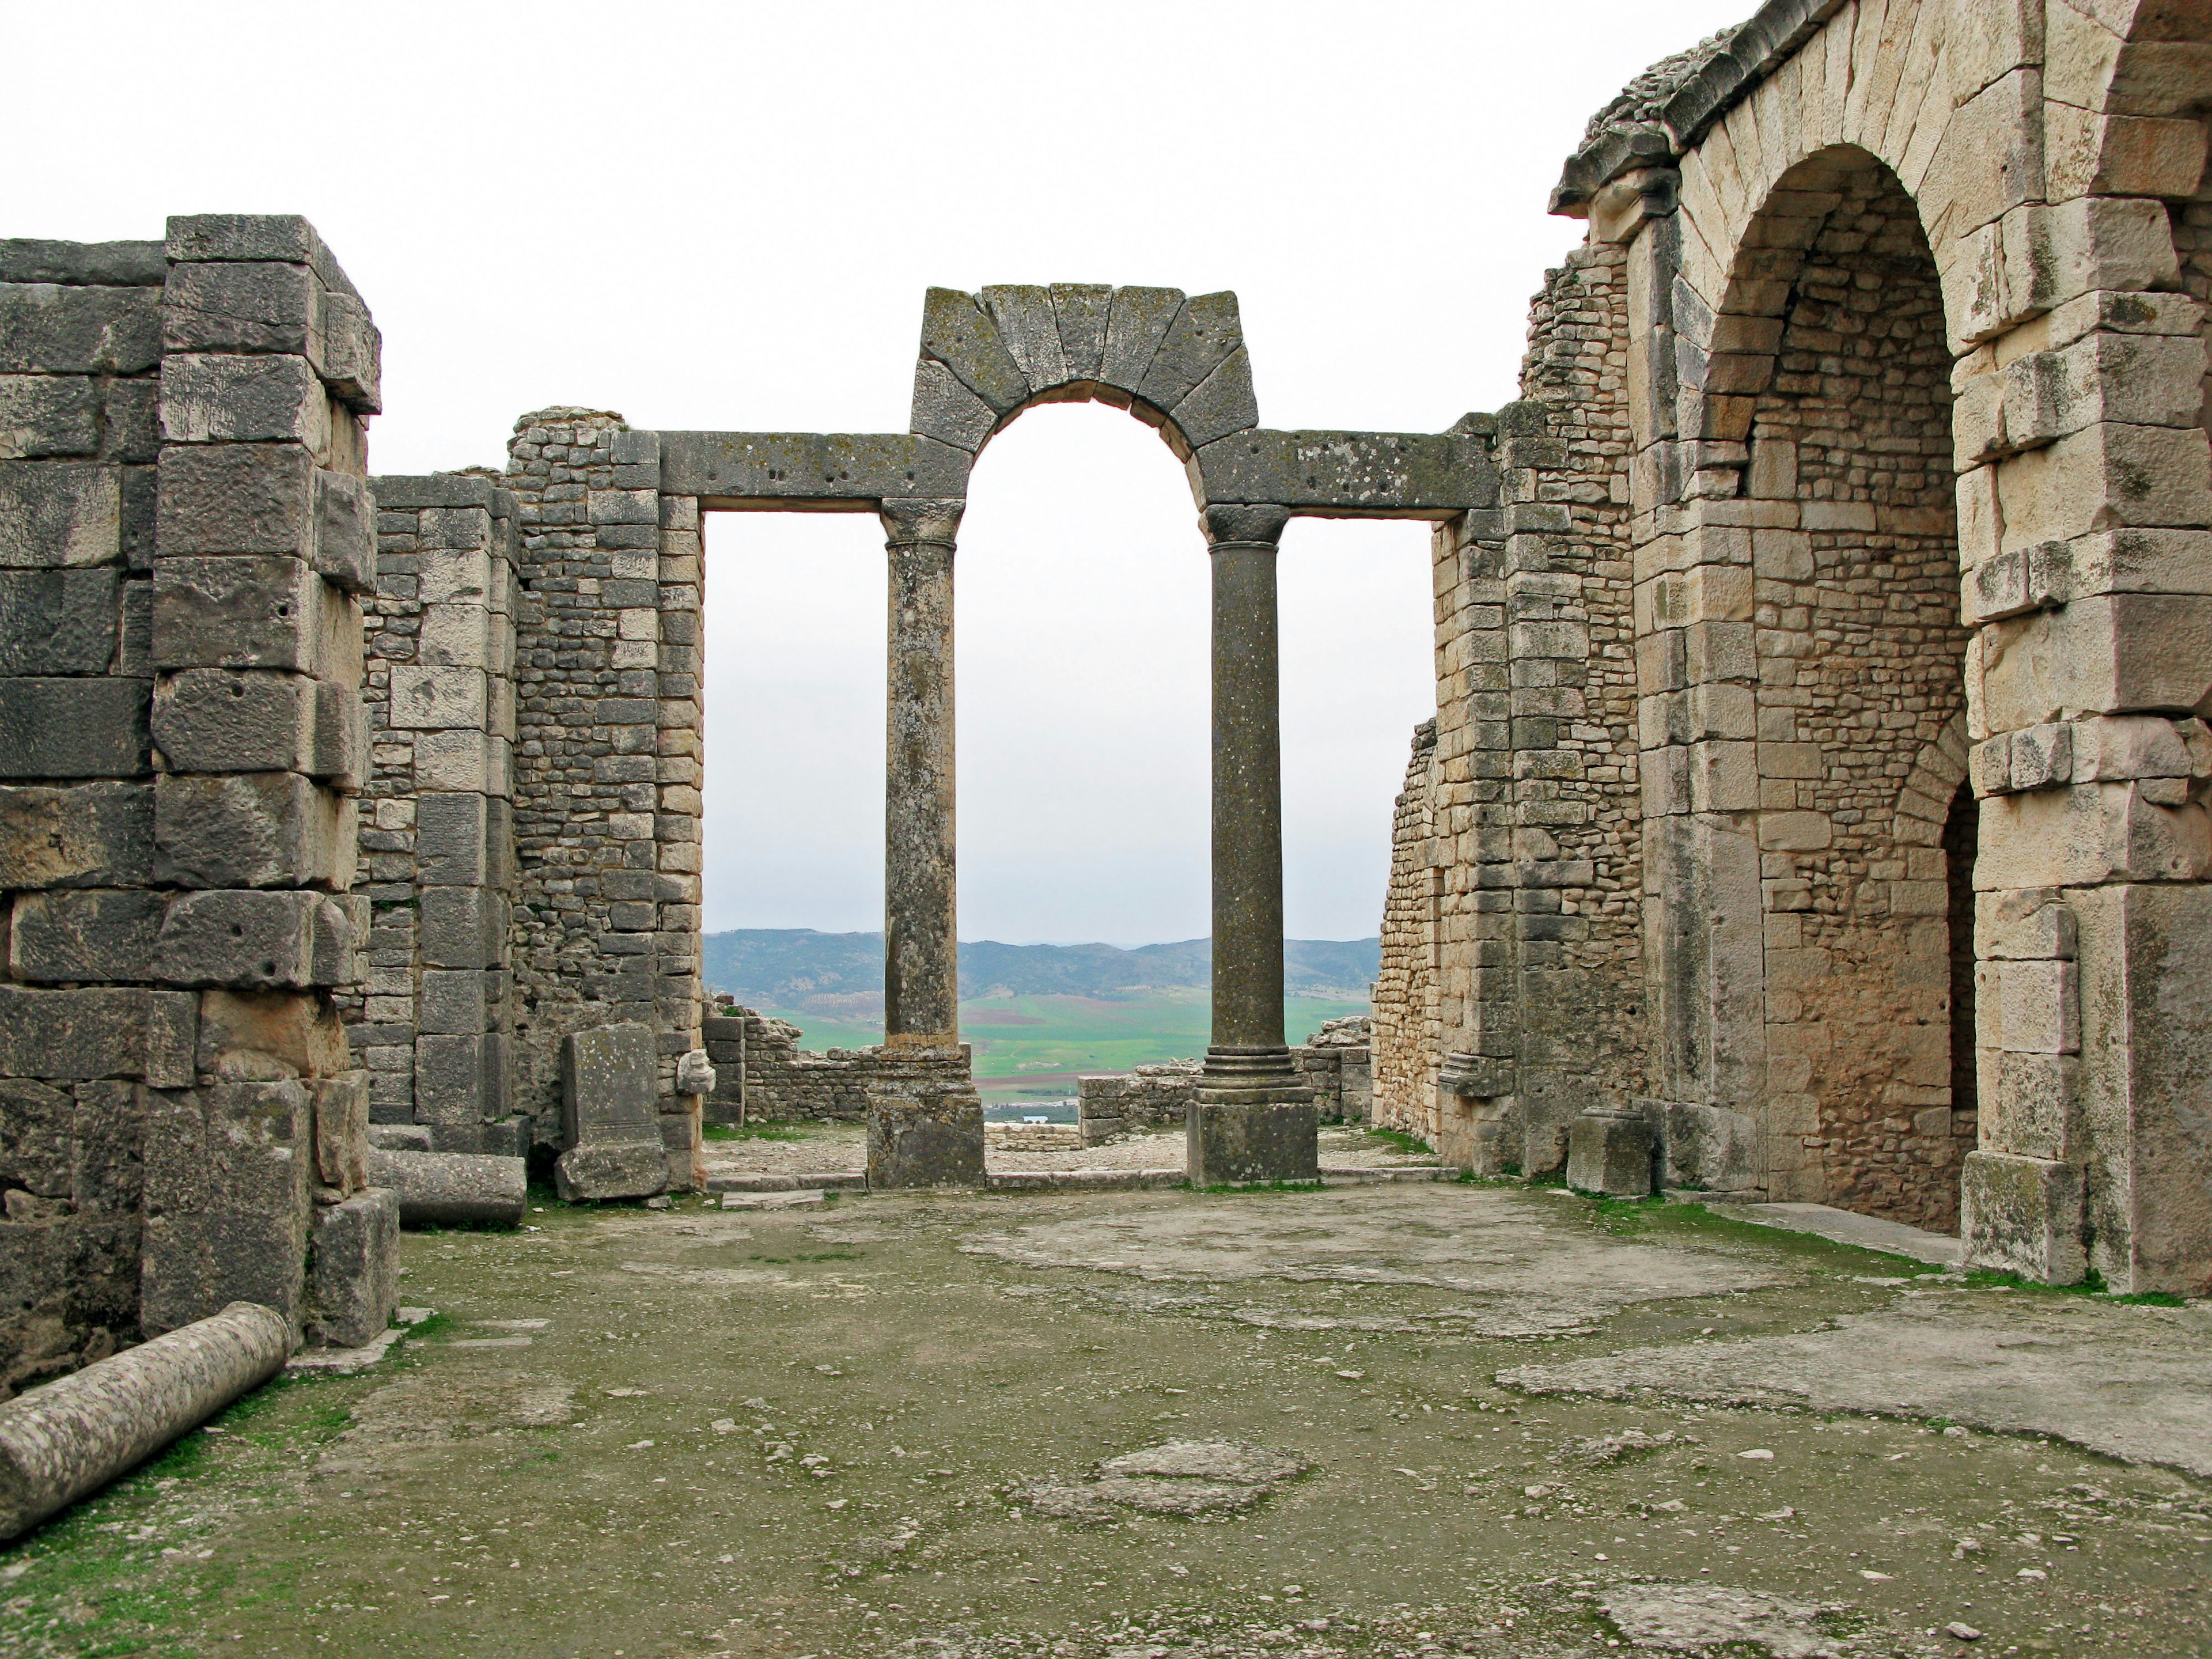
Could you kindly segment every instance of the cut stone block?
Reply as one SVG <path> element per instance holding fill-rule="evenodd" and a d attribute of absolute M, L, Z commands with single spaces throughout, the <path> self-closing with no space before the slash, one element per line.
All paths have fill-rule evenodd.
<path fill-rule="evenodd" d="M 1960 1223 L 1968 1267 L 2016 1273 L 2037 1282 L 2057 1285 L 2077 1284 L 2085 1277 L 2088 1265 L 2082 1237 L 2083 1191 L 2080 1170 L 2072 1164 L 1978 1149 L 1966 1155 L 1962 1174 Z"/>
<path fill-rule="evenodd" d="M 0 677 L 102 674 L 114 655 L 119 617 L 121 573 L 113 568 L 0 572 Z"/>
<path fill-rule="evenodd" d="M 570 1034 L 562 1040 L 562 1139 L 569 1144 L 556 1164 L 556 1185 L 565 1200 L 650 1197 L 666 1189 L 670 1178 L 668 1159 L 657 1119 L 658 1056 L 653 1034 L 643 1025 L 617 1025 Z"/>
<path fill-rule="evenodd" d="M 151 881 L 154 791 L 150 784 L 95 782 L 65 787 L 0 786 L 0 890 L 21 890 L 58 887 L 131 886 Z"/>
<path fill-rule="evenodd" d="M 309 1341 L 331 1348 L 356 1348 L 368 1344 L 389 1326 L 397 1304 L 400 1210 L 398 1194 L 387 1188 L 369 1188 L 336 1205 L 317 1207 L 313 1232 L 313 1265 L 307 1333 Z"/>
<path fill-rule="evenodd" d="M 150 1097 L 146 1146 L 145 1220 L 142 1252 L 141 1319 L 146 1328 L 158 1332 L 186 1324 L 235 1299 L 249 1299 L 274 1309 L 296 1328 L 303 1315 L 313 1157 L 311 1097 L 301 1083 L 289 1081 L 229 1081 Z"/>
<path fill-rule="evenodd" d="M 0 768 L 15 780 L 141 776 L 149 770 L 150 742 L 147 726 L 151 684 L 143 678 L 0 678 Z"/>
<path fill-rule="evenodd" d="M 1650 1122 L 1639 1113 L 1586 1112 L 1573 1121 L 1568 1130 L 1567 1185 L 1575 1190 L 1621 1197 L 1646 1197 L 1652 1192 L 1652 1162 L 1656 1138 Z"/>
<path fill-rule="evenodd" d="M 1278 1182 L 1308 1182 L 1319 1181 L 1316 1110 L 1310 1097 L 1258 1102 L 1212 1102 L 1202 1091 L 1186 1109 L 1187 1172 L 1192 1186 L 1238 1185 Z"/>
<path fill-rule="evenodd" d="M 48 461 L 0 461 L 0 568 L 46 568 L 94 566 L 116 562 L 121 550 L 122 514 L 121 475 L 118 468 L 101 464 Z"/>
<path fill-rule="evenodd" d="M 868 1185 L 872 1188 L 981 1186 L 984 1182 L 984 1138 L 981 1101 L 972 1091 L 927 1100 L 870 1094 L 867 1152 Z"/>
<path fill-rule="evenodd" d="M 657 1133 L 651 1139 L 604 1139 L 583 1143 L 561 1154 L 555 1165 L 556 1188 L 564 1202 L 615 1200 L 650 1197 L 667 1190 L 671 1183 L 669 1158 Z"/>

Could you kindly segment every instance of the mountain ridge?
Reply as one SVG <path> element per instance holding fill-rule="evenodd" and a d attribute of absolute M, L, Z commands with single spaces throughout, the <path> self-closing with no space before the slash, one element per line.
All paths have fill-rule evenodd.
<path fill-rule="evenodd" d="M 880 933 L 829 933 L 810 929 L 735 929 L 703 935 L 703 976 L 710 988 L 727 993 L 747 1006 L 802 1008 L 858 1014 L 881 1005 L 884 939 Z M 1201 939 L 1123 948 L 1104 944 L 1017 945 L 988 939 L 960 943 L 960 994 L 963 1000 L 1024 995 L 1069 995 L 1115 1000 L 1167 990 L 1204 989 L 1211 981 L 1211 940 Z M 1379 969 L 1379 937 L 1352 941 L 1285 940 L 1285 994 L 1365 999 Z"/>

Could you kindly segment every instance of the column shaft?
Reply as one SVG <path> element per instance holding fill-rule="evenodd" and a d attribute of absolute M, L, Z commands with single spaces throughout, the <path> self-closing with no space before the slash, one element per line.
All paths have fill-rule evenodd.
<path fill-rule="evenodd" d="M 885 1026 L 887 1044 L 895 1047 L 950 1047 L 958 1043 L 956 884 L 953 559 L 961 501 L 887 501 L 882 506 L 890 560 L 885 836 Z"/>
<path fill-rule="evenodd" d="M 1218 543 L 1212 550 L 1212 1032 L 1207 1066 L 1209 1076 L 1285 1075 L 1289 1068 L 1283 1021 L 1283 921 L 1276 550 L 1271 541 Z"/>
<path fill-rule="evenodd" d="M 1276 546 L 1289 514 L 1279 506 L 1206 507 L 1201 520 L 1212 550 L 1212 1030 L 1201 1085 L 1188 1119 L 1188 1170 L 1194 1184 L 1303 1182 L 1318 1178 L 1316 1115 L 1310 1091 L 1302 1086 L 1284 1040 L 1283 899 Z"/>

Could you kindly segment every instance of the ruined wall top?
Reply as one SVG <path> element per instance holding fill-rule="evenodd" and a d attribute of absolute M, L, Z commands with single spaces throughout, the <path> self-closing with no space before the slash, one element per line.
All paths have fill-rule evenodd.
<path fill-rule="evenodd" d="M 1584 217 L 1590 199 L 1604 185 L 1640 167 L 1663 166 L 1695 143 L 1714 120 L 1749 94 L 1844 3 L 1844 0 L 1769 0 L 1753 16 L 1645 70 L 1592 120 L 1582 144 L 1566 163 L 1549 203 L 1552 213 Z"/>

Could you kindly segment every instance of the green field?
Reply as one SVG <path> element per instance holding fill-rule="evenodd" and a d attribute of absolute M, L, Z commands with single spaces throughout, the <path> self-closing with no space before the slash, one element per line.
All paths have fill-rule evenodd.
<path fill-rule="evenodd" d="M 1207 1041 L 1211 1001 L 1203 989 L 1172 989 L 1104 999 L 1070 995 L 1025 995 L 963 1002 L 962 1035 L 972 1045 L 978 1086 L 988 1101 L 1073 1096 L 1079 1073 L 1126 1071 L 1138 1065 L 1202 1055 Z M 800 1026 L 807 1049 L 863 1047 L 882 1041 L 879 1024 L 846 1023 L 769 1006 L 761 1010 Z M 1300 1042 L 1325 1019 L 1368 1012 L 1365 1001 L 1296 997 L 1285 1000 L 1285 1029 L 1291 1042 Z"/>

